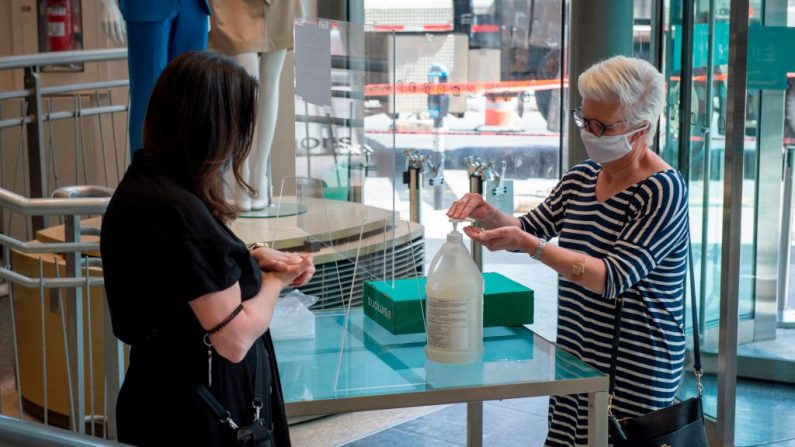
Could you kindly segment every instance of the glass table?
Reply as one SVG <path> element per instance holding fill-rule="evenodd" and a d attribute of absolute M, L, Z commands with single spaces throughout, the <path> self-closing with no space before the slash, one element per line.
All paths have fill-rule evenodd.
<path fill-rule="evenodd" d="M 608 377 L 524 327 L 504 327 L 484 328 L 484 355 L 481 362 L 464 365 L 441 364 L 427 360 L 424 353 L 425 333 L 393 335 L 368 317 L 364 316 L 361 308 L 355 308 L 347 317 L 343 309 L 316 312 L 315 337 L 311 339 L 274 341 L 288 416 L 299 416 L 467 402 L 468 408 L 468 446 L 482 446 L 482 401 L 560 394 L 588 393 L 589 397 L 589 446 L 607 446 L 607 401 Z"/>

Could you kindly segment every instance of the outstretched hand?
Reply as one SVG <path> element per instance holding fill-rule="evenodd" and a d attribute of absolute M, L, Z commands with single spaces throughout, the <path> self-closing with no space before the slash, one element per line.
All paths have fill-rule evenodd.
<path fill-rule="evenodd" d="M 464 227 L 464 231 L 471 239 L 480 243 L 491 251 L 505 250 L 529 252 L 533 237 L 518 227 L 510 226 L 487 230 L 472 226 Z"/>
<path fill-rule="evenodd" d="M 462 219 L 472 218 L 478 221 L 482 221 L 492 218 L 498 211 L 479 194 L 473 193 L 467 193 L 458 200 L 452 203 L 446 215 L 452 219 Z"/>

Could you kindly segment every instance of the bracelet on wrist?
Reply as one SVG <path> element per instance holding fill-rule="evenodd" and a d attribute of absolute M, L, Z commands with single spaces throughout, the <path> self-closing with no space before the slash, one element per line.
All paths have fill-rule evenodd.
<path fill-rule="evenodd" d="M 540 261 L 543 254 L 546 243 L 547 243 L 546 240 L 539 238 L 539 242 L 537 247 L 535 251 L 531 256 L 534 260 Z"/>
<path fill-rule="evenodd" d="M 268 244 L 264 242 L 254 242 L 248 245 L 249 252 L 253 253 L 256 249 L 261 248 L 269 248 Z"/>

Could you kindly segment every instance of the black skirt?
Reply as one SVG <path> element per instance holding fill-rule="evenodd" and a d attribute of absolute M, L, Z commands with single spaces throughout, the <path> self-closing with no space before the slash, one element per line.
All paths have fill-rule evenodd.
<path fill-rule="evenodd" d="M 171 446 L 182 445 L 216 447 L 236 445 L 235 433 L 226 424 L 222 424 L 196 393 L 192 386 L 192 381 L 184 377 L 184 372 L 172 371 L 160 350 L 144 345 L 132 347 L 129 367 L 118 398 L 116 415 L 119 441 L 138 446 Z M 240 363 L 234 364 L 220 357 L 217 353 L 213 353 L 213 383 L 211 387 L 213 394 L 231 413 L 234 420 L 241 426 L 249 423 L 255 418 L 252 405 L 254 372 L 256 367 L 256 354 L 253 347 Z M 269 379 L 268 389 L 271 394 L 271 407 L 261 409 L 261 417 L 272 420 L 276 446 L 290 446 L 289 435 L 272 344 L 268 333 L 264 338 L 266 343 L 253 346 L 265 346 L 269 367 L 264 373 Z M 178 354 L 178 361 L 194 371 L 207 374 L 206 350 L 203 361 L 185 361 L 186 353 Z M 191 358 L 196 359 L 196 351 L 191 349 Z"/>

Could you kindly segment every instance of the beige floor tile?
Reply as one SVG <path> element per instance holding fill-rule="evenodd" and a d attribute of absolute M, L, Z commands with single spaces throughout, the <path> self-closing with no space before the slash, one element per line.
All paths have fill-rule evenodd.
<path fill-rule="evenodd" d="M 386 429 L 406 421 L 419 417 L 446 407 L 446 405 L 436 406 L 382 410 L 340 414 L 291 425 L 290 429 L 292 445 L 299 447 L 329 447 L 338 446 L 362 438 L 378 431 Z"/>

